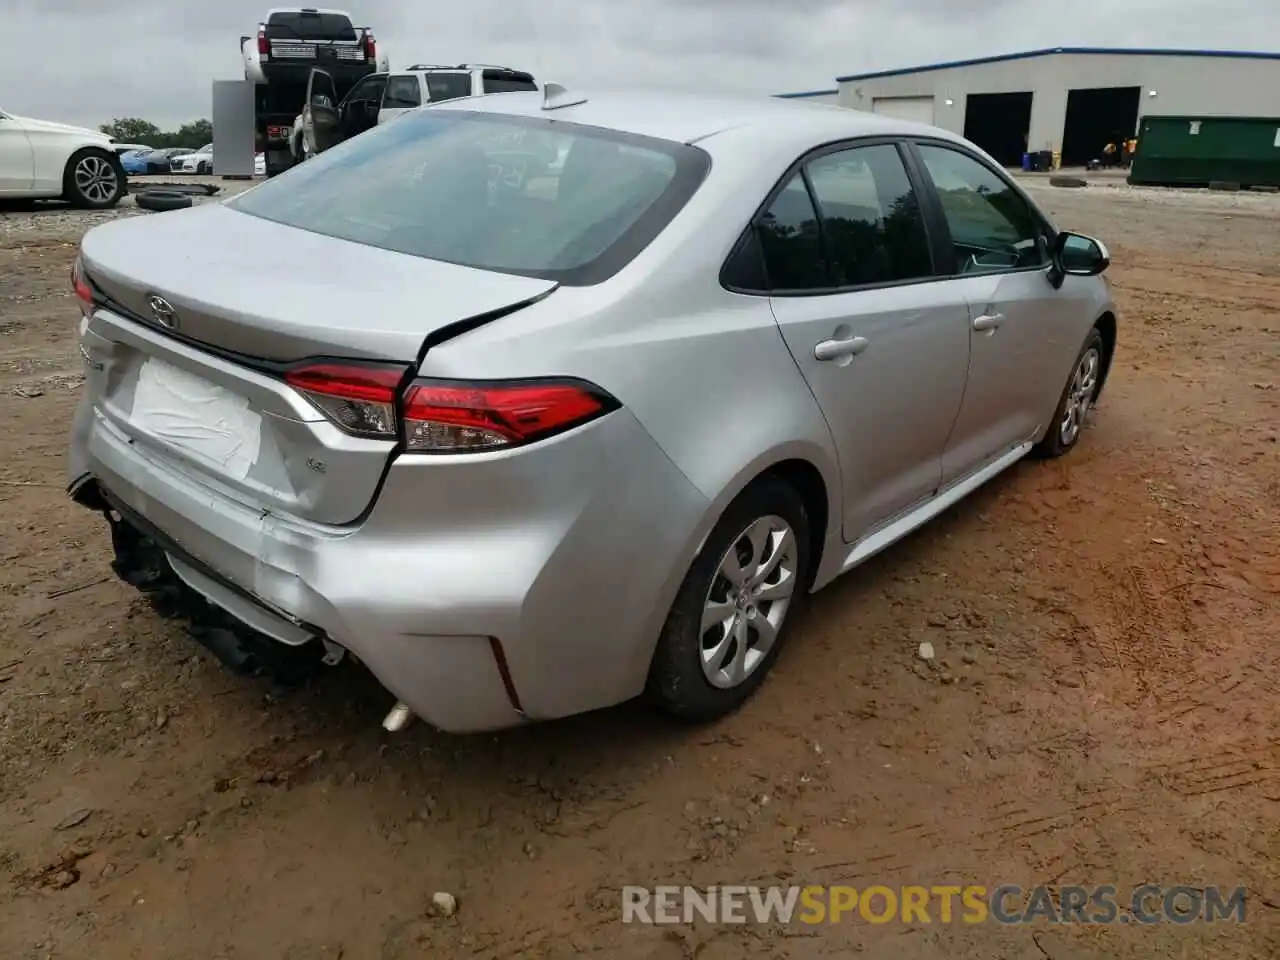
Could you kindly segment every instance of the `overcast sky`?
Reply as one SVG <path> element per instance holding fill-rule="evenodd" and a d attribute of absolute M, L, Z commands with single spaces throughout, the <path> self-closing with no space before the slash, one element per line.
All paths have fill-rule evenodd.
<path fill-rule="evenodd" d="M 1062 45 L 1244 49 L 1280 49 L 1280 3 L 1275 0 L 1072 0 L 1046 3 L 1029 0 L 349 0 L 354 21 L 372 28 L 394 67 L 416 62 L 493 62 L 530 70 L 536 77 L 584 87 L 593 83 L 665 85 L 770 93 L 828 88 L 836 75 Z M 237 38 L 254 32 L 273 0 L 0 0 L 4 55 L 0 59 L 0 107 L 15 113 L 95 126 L 114 117 L 141 116 L 167 128 L 210 114 L 210 80 L 243 78 Z"/>

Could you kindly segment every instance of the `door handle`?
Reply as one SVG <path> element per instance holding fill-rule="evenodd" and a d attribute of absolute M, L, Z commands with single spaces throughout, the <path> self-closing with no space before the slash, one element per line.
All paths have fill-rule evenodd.
<path fill-rule="evenodd" d="M 814 352 L 815 358 L 820 361 L 830 361 L 859 354 L 867 348 L 869 341 L 861 336 L 842 339 L 830 339 L 824 340 L 815 345 Z"/>
<path fill-rule="evenodd" d="M 973 319 L 972 326 L 975 331 L 993 331 L 1002 325 L 1005 319 L 1004 315 L 1000 313 L 994 313 L 990 314 L 983 314 Z"/>

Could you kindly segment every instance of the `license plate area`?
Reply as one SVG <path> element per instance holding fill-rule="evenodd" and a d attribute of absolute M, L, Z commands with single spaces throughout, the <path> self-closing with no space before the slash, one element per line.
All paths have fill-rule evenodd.
<path fill-rule="evenodd" d="M 244 481 L 259 458 L 262 440 L 262 417 L 251 408 L 247 397 L 154 357 L 146 357 L 140 365 L 129 420 L 136 429 L 206 463 L 220 473 L 239 481 Z"/>

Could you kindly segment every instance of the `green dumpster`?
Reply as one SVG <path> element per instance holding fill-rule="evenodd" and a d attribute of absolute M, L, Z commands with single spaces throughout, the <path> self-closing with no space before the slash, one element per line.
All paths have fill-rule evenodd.
<path fill-rule="evenodd" d="M 1184 116 L 1148 117 L 1140 121 L 1138 150 L 1132 162 L 1129 183 L 1146 185 L 1204 185 L 1212 181 L 1226 181 L 1248 186 L 1280 186 L 1280 118 L 1236 118 Z"/>

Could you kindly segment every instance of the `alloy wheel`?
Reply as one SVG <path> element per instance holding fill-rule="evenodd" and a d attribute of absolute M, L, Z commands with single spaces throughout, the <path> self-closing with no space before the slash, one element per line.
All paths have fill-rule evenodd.
<path fill-rule="evenodd" d="M 94 155 L 83 157 L 77 164 L 74 171 L 74 179 L 77 189 L 84 198 L 90 202 L 100 204 L 109 202 L 115 195 L 119 188 L 119 178 L 113 165 L 105 158 Z"/>
<path fill-rule="evenodd" d="M 1064 446 L 1069 446 L 1076 440 L 1082 428 L 1090 407 L 1098 381 L 1098 375 L 1100 367 L 1100 353 L 1095 347 L 1091 347 L 1081 356 L 1073 373 L 1068 392 L 1067 400 L 1060 424 L 1060 439 Z"/>
<path fill-rule="evenodd" d="M 740 685 L 761 665 L 775 644 L 795 591 L 799 565 L 797 538 L 790 525 L 779 516 L 765 516 L 754 521 L 731 544 L 721 559 L 704 602 L 700 631 L 700 650 L 703 675 L 714 688 L 727 689 Z"/>

